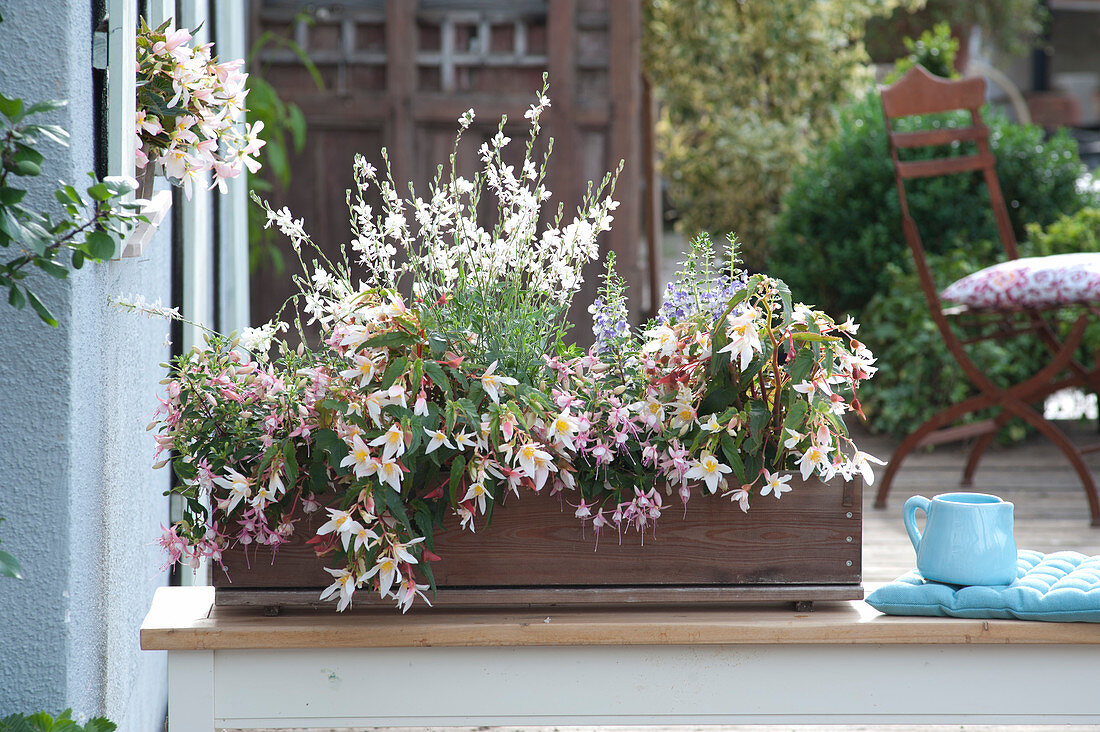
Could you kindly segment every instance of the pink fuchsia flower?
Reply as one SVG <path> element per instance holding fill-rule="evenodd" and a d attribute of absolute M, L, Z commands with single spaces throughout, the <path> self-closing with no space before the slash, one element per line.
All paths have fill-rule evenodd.
<path fill-rule="evenodd" d="M 501 432 L 505 440 L 510 442 L 513 437 L 517 423 L 517 418 L 510 411 L 506 411 L 501 415 L 500 426 Z"/>
<path fill-rule="evenodd" d="M 241 172 L 240 168 L 220 161 L 215 161 L 213 165 L 214 175 L 214 179 L 209 189 L 217 187 L 220 193 L 224 194 L 228 192 L 226 181 L 238 177 Z"/>
<path fill-rule="evenodd" d="M 599 536 L 602 529 L 610 523 L 604 515 L 604 509 L 601 508 L 593 518 L 592 523 L 595 539 L 595 547 L 594 551 L 598 549 Z"/>
<path fill-rule="evenodd" d="M 691 495 L 691 492 L 686 482 L 683 482 L 678 489 L 678 494 L 682 502 L 684 510 L 684 517 L 686 519 L 687 505 Z"/>
<path fill-rule="evenodd" d="M 171 528 L 161 525 L 162 534 L 156 541 L 166 553 L 168 557 L 165 564 L 161 567 L 161 571 L 167 570 L 172 566 L 189 556 L 188 545 L 186 541 L 178 535 L 175 524 Z"/>
<path fill-rule="evenodd" d="M 415 401 L 413 411 L 414 415 L 423 417 L 428 416 L 429 413 L 427 403 L 426 394 L 424 390 L 420 390 Z"/>

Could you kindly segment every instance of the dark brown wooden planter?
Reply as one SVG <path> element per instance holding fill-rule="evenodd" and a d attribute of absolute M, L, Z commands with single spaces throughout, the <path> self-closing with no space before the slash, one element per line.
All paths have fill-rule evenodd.
<path fill-rule="evenodd" d="M 470 534 L 453 524 L 435 536 L 435 551 L 442 559 L 432 565 L 438 588 L 434 606 L 564 606 L 637 603 L 660 604 L 837 600 L 862 599 L 861 570 L 861 482 L 801 480 L 796 476 L 782 499 L 755 496 L 748 514 L 721 496 L 692 497 L 686 514 L 675 496 L 666 507 L 655 535 L 623 534 L 621 541 L 612 527 L 605 527 L 596 550 L 590 523 L 583 532 L 572 507 L 549 495 L 524 494 L 520 500 L 512 496 L 494 513 L 491 526 Z M 216 569 L 213 573 L 217 605 L 325 605 L 316 599 L 332 578 L 323 570 L 329 559 L 319 559 L 305 542 L 316 528 L 302 521 L 292 542 L 280 548 L 274 562 L 267 548 L 228 551 L 224 557 L 229 576 Z M 362 589 L 356 596 L 355 608 L 378 605 L 378 596 Z"/>

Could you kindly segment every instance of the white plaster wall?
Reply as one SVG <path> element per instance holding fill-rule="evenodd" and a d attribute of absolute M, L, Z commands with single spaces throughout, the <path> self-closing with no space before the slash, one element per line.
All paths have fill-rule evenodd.
<path fill-rule="evenodd" d="M 24 563 L 24 581 L 0 579 L 0 717 L 14 711 L 73 709 L 87 715 L 105 714 L 118 723 L 122 732 L 151 732 L 162 729 L 167 692 L 164 655 L 138 649 L 138 628 L 156 587 L 166 582 L 159 549 L 152 544 L 167 516 L 168 473 L 151 471 L 153 438 L 144 428 L 151 418 L 161 363 L 168 358 L 167 324 L 108 308 L 108 294 L 139 294 L 168 303 L 171 273 L 170 240 L 166 223 L 141 258 L 88 266 L 61 282 L 35 276 L 36 289 L 61 322 L 56 330 L 42 324 L 30 310 L 19 312 L 0 302 L 0 517 L 0 542 Z M 86 0 L 5 0 L 0 28 L 0 91 L 34 100 L 52 97 L 69 98 L 70 106 L 53 117 L 74 135 L 70 150 L 51 149 L 41 182 L 62 179 L 80 184 L 93 166 L 93 111 L 90 63 L 90 3 Z M 27 199 L 45 207 L 52 202 L 41 183 Z"/>

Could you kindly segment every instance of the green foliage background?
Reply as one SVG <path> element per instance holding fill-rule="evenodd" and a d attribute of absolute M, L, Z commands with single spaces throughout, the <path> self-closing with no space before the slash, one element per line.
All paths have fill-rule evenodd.
<path fill-rule="evenodd" d="M 775 227 L 769 271 L 788 283 L 797 296 L 835 315 L 858 312 L 876 295 L 893 286 L 888 265 L 904 263 L 910 257 L 901 229 L 900 210 L 878 94 L 872 93 L 841 111 L 838 131 L 797 174 Z M 997 161 L 997 172 L 1017 237 L 1023 239 L 1027 223 L 1050 224 L 1062 213 L 1073 213 L 1093 199 L 1077 190 L 1077 181 L 1084 172 L 1075 141 L 1062 131 L 1045 141 L 1041 128 L 1014 124 L 995 109 L 982 113 L 990 131 L 990 144 Z M 910 210 L 929 254 L 943 254 L 973 241 L 992 240 L 997 236 L 986 189 L 978 173 L 907 181 Z M 940 115 L 926 118 L 907 118 L 898 129 L 969 125 L 969 116 Z M 960 145 L 951 154 L 971 152 Z"/>
<path fill-rule="evenodd" d="M 878 356 L 880 371 L 866 386 L 863 403 L 874 430 L 904 435 L 945 406 L 978 394 L 947 351 L 940 333 L 928 315 L 927 303 L 912 265 L 907 259 L 904 264 L 892 263 L 886 267 L 887 284 L 864 309 L 860 337 Z M 996 384 L 1012 384 L 1029 377 L 1049 361 L 1049 351 L 1037 343 L 1033 337 L 1025 336 L 1015 339 L 985 341 L 968 347 L 968 353 Z M 1020 244 L 1021 257 L 1100 250 L 1100 208 L 1085 208 L 1043 229 L 1033 224 L 1028 226 L 1028 239 Z M 984 240 L 951 248 L 947 253 L 929 256 L 929 265 L 940 287 L 1005 257 L 999 241 Z M 1100 343 L 1100 323 L 1088 329 L 1081 356 L 1087 364 L 1091 353 Z M 1009 424 L 1003 437 L 1020 440 L 1026 432 L 1022 421 Z M 1061 315 L 1058 324 L 1064 331 L 1078 314 L 1071 310 Z"/>
<path fill-rule="evenodd" d="M 817 0 L 771 0 L 767 2 L 730 2 L 722 0 L 655 0 L 647 5 L 645 31 L 646 70 L 661 106 L 656 141 L 670 200 L 681 215 L 680 226 L 686 233 L 709 232 L 718 240 L 735 231 L 744 243 L 743 257 L 750 270 L 764 265 L 771 223 L 793 172 L 804 165 L 810 152 L 834 130 L 834 105 L 867 84 L 869 71 L 862 40 L 867 19 L 891 12 L 900 0 Z"/>

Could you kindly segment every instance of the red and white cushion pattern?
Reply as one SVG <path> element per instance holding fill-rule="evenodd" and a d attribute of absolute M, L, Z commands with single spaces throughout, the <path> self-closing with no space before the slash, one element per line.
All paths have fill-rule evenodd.
<path fill-rule="evenodd" d="M 951 284 L 942 293 L 942 299 L 976 308 L 1018 309 L 1055 307 L 1075 304 L 1100 302 L 1100 253 L 1074 253 L 1012 260 L 985 268 Z"/>

